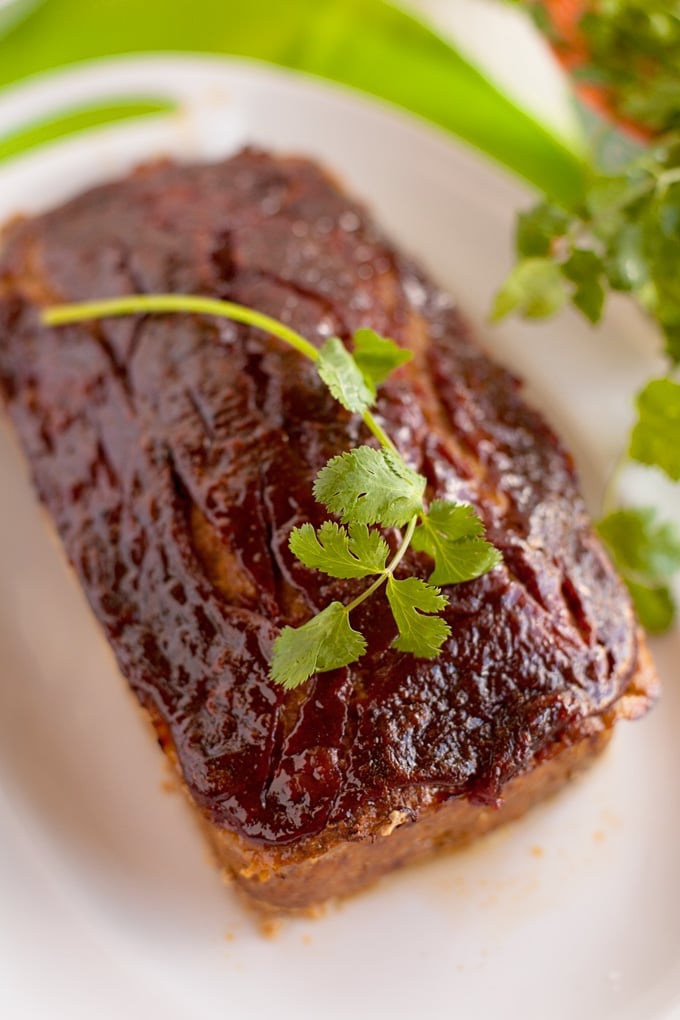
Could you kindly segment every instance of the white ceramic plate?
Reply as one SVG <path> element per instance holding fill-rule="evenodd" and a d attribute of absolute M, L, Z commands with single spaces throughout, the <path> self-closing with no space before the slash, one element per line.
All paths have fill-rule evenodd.
<path fill-rule="evenodd" d="M 666 689 L 662 705 L 640 724 L 622 726 L 607 758 L 559 798 L 472 849 L 402 873 L 317 921 L 287 922 L 273 939 L 264 939 L 209 863 L 191 815 L 178 796 L 163 791 L 164 768 L 36 505 L 19 452 L 4 431 L 0 438 L 0 667 L 0 1015 L 5 1017 L 165 1019 L 391 1017 L 521 1018 L 525 1020 L 646 1020 L 678 1016 L 680 997 L 680 809 L 676 783 L 680 772 L 680 685 L 675 675 L 680 649 L 677 633 L 653 644 Z M 81 97 L 164 84 L 187 102 L 182 115 L 151 125 L 123 126 L 57 147 L 6 167 L 0 176 L 0 217 L 43 208 L 146 157 L 171 152 L 184 157 L 216 157 L 247 141 L 325 159 L 372 208 L 397 241 L 417 255 L 481 324 L 492 293 L 510 263 L 510 229 L 514 210 L 527 196 L 515 182 L 429 128 L 352 94 L 259 66 L 204 59 L 146 58 L 96 65 L 23 87 L 0 100 L 0 122 L 7 127 Z M 630 393 L 655 367 L 645 326 L 628 306 L 616 305 L 598 335 L 569 315 L 542 329 L 511 324 L 487 336 L 501 356 L 531 380 L 533 398 L 546 407 L 577 453 L 589 497 L 595 499 L 630 417 Z"/>

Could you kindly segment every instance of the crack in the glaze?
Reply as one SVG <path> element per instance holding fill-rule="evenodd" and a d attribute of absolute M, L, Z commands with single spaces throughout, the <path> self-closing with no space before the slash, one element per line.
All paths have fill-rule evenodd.
<path fill-rule="evenodd" d="M 128 349 L 126 355 L 126 370 L 128 374 L 128 378 L 130 378 L 132 366 L 136 355 L 142 342 L 143 335 L 145 331 L 148 320 L 146 316 L 140 316 L 134 323 L 128 343 Z"/>
<path fill-rule="evenodd" d="M 314 606 L 309 604 L 305 589 L 287 576 L 280 558 L 275 549 L 276 514 L 269 495 L 261 463 L 257 469 L 260 482 L 260 497 L 266 531 L 266 539 L 265 546 L 269 554 L 274 584 L 276 602 L 279 610 L 279 619 L 289 623 L 314 611 Z M 296 606 L 296 602 L 305 604 Z"/>
<path fill-rule="evenodd" d="M 563 574 L 560 589 L 564 602 L 565 607 L 575 628 L 581 636 L 587 647 L 592 645 L 593 630 L 592 626 L 585 616 L 581 600 L 577 590 L 572 580 Z"/>
<path fill-rule="evenodd" d="M 122 388 L 125 400 L 131 412 L 135 413 L 135 394 L 125 365 L 121 364 L 111 343 L 106 336 L 100 323 L 93 322 L 89 331 L 92 337 L 105 355 L 111 366 L 114 376 L 119 382 Z"/>
<path fill-rule="evenodd" d="M 105 471 L 112 489 L 117 490 L 120 496 L 123 488 L 119 474 L 112 463 L 106 451 L 100 429 L 96 428 L 96 421 L 89 420 L 97 439 L 97 460 L 93 467 L 92 478 L 91 480 L 93 488 L 96 482 L 96 472 L 97 464 L 101 464 Z"/>
<path fill-rule="evenodd" d="M 187 398 L 200 422 L 211 446 L 215 439 L 215 432 L 212 424 L 207 418 L 203 408 L 199 399 L 193 388 L 187 387 L 184 392 Z"/>

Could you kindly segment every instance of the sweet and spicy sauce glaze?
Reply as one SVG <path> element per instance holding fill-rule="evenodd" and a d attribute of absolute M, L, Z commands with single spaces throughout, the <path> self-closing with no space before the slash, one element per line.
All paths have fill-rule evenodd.
<path fill-rule="evenodd" d="M 311 163 L 247 151 L 217 166 L 147 166 L 121 183 L 105 185 L 38 219 L 13 225 L 0 260 L 0 377 L 9 411 L 31 462 L 35 482 L 128 682 L 173 744 L 189 791 L 213 821 L 256 843 L 293 847 L 332 828 L 352 838 L 397 807 L 415 816 L 424 803 L 461 795 L 494 804 L 506 782 L 561 738 L 575 737 L 620 698 L 637 663 L 635 624 L 627 596 L 592 533 L 576 484 L 571 460 L 543 419 L 521 400 L 517 380 L 483 354 L 450 301 L 380 235 L 368 215 Z M 418 661 L 389 647 L 396 631 L 382 595 L 359 608 L 355 621 L 369 636 L 369 653 L 354 666 L 315 678 L 299 691 L 287 693 L 267 679 L 272 643 L 283 623 L 300 623 L 335 597 L 347 602 L 364 582 L 337 582 L 301 567 L 286 548 L 293 526 L 324 519 L 312 496 L 312 478 L 330 456 L 368 439 L 359 420 L 339 409 L 304 358 L 256 330 L 195 316 L 135 317 L 49 331 L 39 325 L 39 307 L 49 302 L 166 291 L 226 297 L 290 322 L 314 343 L 369 325 L 417 352 L 381 392 L 377 412 L 404 455 L 428 480 L 428 496 L 472 501 L 504 557 L 504 565 L 476 581 L 446 589 L 451 636 L 437 661 Z M 428 576 L 428 559 L 411 553 L 401 571 Z"/>

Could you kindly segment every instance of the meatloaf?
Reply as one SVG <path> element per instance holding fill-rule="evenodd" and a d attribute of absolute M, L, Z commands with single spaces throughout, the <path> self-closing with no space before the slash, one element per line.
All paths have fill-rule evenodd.
<path fill-rule="evenodd" d="M 366 209 L 343 193 L 326 172 L 310 161 L 246 150 L 217 165 L 153 164 L 82 195 L 53 212 L 8 226 L 0 259 L 0 381 L 7 409 L 29 460 L 35 485 L 126 679 L 173 762 L 223 865 L 254 904 L 277 910 L 303 909 L 349 893 L 415 856 L 473 838 L 545 797 L 602 750 L 617 718 L 639 716 L 654 698 L 656 681 L 627 595 L 594 534 L 576 482 L 573 461 L 542 416 L 523 401 L 517 379 L 487 357 L 452 301 L 382 235 Z M 340 408 L 320 382 L 312 363 L 258 330 L 196 315 L 130 317 L 52 330 L 41 325 L 40 309 L 50 303 L 156 292 L 199 294 L 231 299 L 283 320 L 318 345 L 331 335 L 348 340 L 359 327 L 370 327 L 416 352 L 381 390 L 376 413 L 410 464 L 428 479 L 428 497 L 472 503 L 504 563 L 479 579 L 445 589 L 450 636 L 436 661 L 419 660 L 394 650 L 395 626 L 382 594 L 361 605 L 352 622 L 368 636 L 368 652 L 357 664 L 317 676 L 290 693 L 268 679 L 273 641 L 285 624 L 298 625 L 334 599 L 347 602 L 363 582 L 334 580 L 304 568 L 287 549 L 292 527 L 324 518 L 311 493 L 314 476 L 330 457 L 370 439 L 360 419 Z M 432 562 L 411 550 L 401 566 L 402 575 L 428 576 Z"/>

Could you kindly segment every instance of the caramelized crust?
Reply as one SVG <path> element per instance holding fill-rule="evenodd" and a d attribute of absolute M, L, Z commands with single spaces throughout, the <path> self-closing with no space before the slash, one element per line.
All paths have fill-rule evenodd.
<path fill-rule="evenodd" d="M 645 666 L 630 601 L 595 537 L 576 485 L 572 461 L 542 417 L 523 402 L 517 380 L 486 356 L 449 300 L 382 237 L 364 209 L 344 196 L 316 165 L 248 150 L 217 166 L 147 166 L 123 181 L 95 189 L 44 217 L 11 225 L 0 261 L 0 380 L 8 410 L 29 458 L 36 485 L 129 684 L 152 718 L 225 862 L 262 902 L 294 909 L 351 889 L 411 856 L 479 833 L 548 792 L 603 745 L 617 710 L 640 714 L 654 695 L 655 679 Z M 391 649 L 395 626 L 382 596 L 359 608 L 355 621 L 369 636 L 369 651 L 360 664 L 319 677 L 290 695 L 271 684 L 267 675 L 272 643 L 282 625 L 301 622 L 332 599 L 349 600 L 362 582 L 330 580 L 303 568 L 287 550 L 291 527 L 323 518 L 312 496 L 312 478 L 329 457 L 367 439 L 360 421 L 337 406 L 301 356 L 255 330 L 196 316 L 140 317 L 51 330 L 40 327 L 37 304 L 167 291 L 208 294 L 241 302 L 287 321 L 316 344 L 367 325 L 416 350 L 416 358 L 397 372 L 380 395 L 378 414 L 410 463 L 428 478 L 428 498 L 464 499 L 476 506 L 505 562 L 486 577 L 448 589 L 450 638 L 437 662 L 416 661 Z M 411 552 L 403 571 L 427 577 L 428 560 Z"/>

